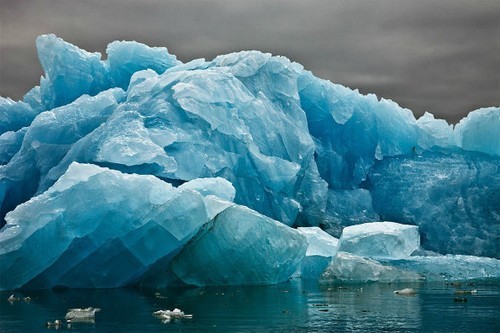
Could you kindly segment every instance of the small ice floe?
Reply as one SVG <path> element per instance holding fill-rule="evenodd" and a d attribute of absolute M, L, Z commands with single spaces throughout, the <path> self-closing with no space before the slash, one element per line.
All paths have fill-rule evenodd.
<path fill-rule="evenodd" d="M 191 314 L 185 314 L 184 312 L 177 308 L 173 309 L 175 310 L 159 310 L 155 312 L 153 312 L 153 315 L 161 319 L 162 319 L 163 323 L 167 323 L 171 321 L 173 319 L 192 318 L 194 316 Z"/>
<path fill-rule="evenodd" d="M 54 322 L 50 322 L 50 321 L 46 323 L 46 327 L 49 328 L 54 328 L 59 329 L 62 325 L 62 321 L 60 320 L 55 320 Z"/>
<path fill-rule="evenodd" d="M 456 289 L 455 294 L 460 295 L 473 295 L 477 294 L 477 289 L 472 289 L 474 290 L 457 290 Z"/>
<path fill-rule="evenodd" d="M 405 295 L 407 296 L 411 295 L 415 295 L 416 293 L 416 291 L 414 289 L 410 288 L 405 288 L 403 289 L 394 291 L 394 294 L 399 295 Z"/>
<path fill-rule="evenodd" d="M 11 303 L 15 302 L 20 300 L 20 298 L 16 297 L 15 296 L 13 293 L 12 296 L 11 294 L 7 300 Z"/>
<path fill-rule="evenodd" d="M 95 313 L 101 311 L 101 309 L 99 308 L 95 308 L 90 307 L 86 308 L 77 308 L 69 309 L 65 317 L 68 323 L 69 322 L 88 322 L 93 323 L 95 320 Z"/>

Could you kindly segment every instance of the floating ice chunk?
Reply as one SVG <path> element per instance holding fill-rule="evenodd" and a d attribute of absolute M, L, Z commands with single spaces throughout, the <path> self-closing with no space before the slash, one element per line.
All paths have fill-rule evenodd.
<path fill-rule="evenodd" d="M 400 290 L 396 290 L 395 289 L 394 294 L 399 295 L 403 295 L 408 296 L 417 294 L 416 293 L 416 291 L 412 288 L 405 288 Z"/>
<path fill-rule="evenodd" d="M 172 262 L 172 270 L 185 283 L 198 286 L 221 285 L 241 285 L 274 284 L 288 280 L 297 269 L 306 252 L 307 244 L 305 237 L 295 230 L 245 207 L 241 206 L 232 206 L 217 215 L 214 220 L 204 226 L 198 235 L 182 249 Z"/>
<path fill-rule="evenodd" d="M 392 282 L 408 282 L 423 281 L 422 276 L 416 273 L 402 269 L 393 267 L 389 265 L 384 265 L 373 259 L 365 258 L 346 252 L 338 252 L 325 271 L 320 277 L 320 281 L 326 283 L 354 283 L 377 282 L 387 283 Z"/>
<path fill-rule="evenodd" d="M 458 146 L 466 150 L 471 150 L 483 152 L 493 155 L 500 156 L 500 107 L 491 107 L 487 108 L 482 108 L 469 113 L 467 117 L 463 118 L 455 127 L 455 136 Z"/>
<path fill-rule="evenodd" d="M 324 231 L 317 227 L 300 227 L 296 230 L 306 237 L 308 245 L 306 255 L 301 263 L 300 272 L 300 277 L 303 279 L 317 279 L 324 271 L 337 252 L 338 239 L 333 237 Z"/>
<path fill-rule="evenodd" d="M 402 258 L 409 257 L 420 245 L 420 236 L 417 226 L 404 225 L 392 222 L 372 222 L 351 226 L 344 228 L 339 243 L 339 251 L 347 252 L 362 256 L 374 258 Z"/>
<path fill-rule="evenodd" d="M 101 311 L 101 309 L 99 308 L 87 307 L 89 308 L 75 308 L 69 309 L 66 315 L 65 314 L 65 319 L 69 322 L 94 322 L 95 320 L 95 315 L 96 313 Z"/>
<path fill-rule="evenodd" d="M 179 190 L 153 176 L 125 174 L 97 166 L 73 163 L 65 174 L 49 190 L 21 205 L 7 215 L 7 224 L 0 232 L 0 259 L 2 266 L 0 277 L 0 290 L 20 288 L 50 288 L 58 285 L 83 288 L 100 287 L 118 287 L 137 283 L 151 270 L 158 270 L 157 264 L 166 271 L 170 259 L 209 219 L 203 198 L 199 193 L 191 190 Z"/>
<path fill-rule="evenodd" d="M 163 320 L 163 322 L 168 323 L 172 318 L 175 319 L 182 319 L 186 318 L 189 319 L 193 318 L 193 314 L 185 314 L 184 312 L 177 308 L 173 309 L 175 310 L 160 310 L 153 312 L 153 315 Z"/>

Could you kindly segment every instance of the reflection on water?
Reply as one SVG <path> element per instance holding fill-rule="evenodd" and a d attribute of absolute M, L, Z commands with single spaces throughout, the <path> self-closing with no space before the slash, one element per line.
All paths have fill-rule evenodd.
<path fill-rule="evenodd" d="M 22 299 L 12 304 L 6 300 L 13 292 L 0 292 L 0 332 L 29 332 L 54 331 L 56 328 L 45 328 L 45 322 L 64 318 L 67 309 L 77 307 L 98 307 L 102 310 L 96 314 L 95 324 L 74 323 L 70 329 L 65 324 L 57 331 L 88 332 L 266 332 L 270 331 L 287 332 L 342 332 L 349 331 L 372 332 L 380 331 L 421 332 L 499 332 L 500 304 L 500 281 L 477 283 L 473 286 L 463 284 L 462 289 L 477 289 L 477 295 L 466 295 L 467 302 L 455 302 L 455 287 L 444 284 L 379 284 L 353 285 L 343 287 L 296 281 L 273 286 L 229 287 L 142 291 L 130 288 L 103 290 L 58 290 L 19 292 L 14 293 Z M 155 310 L 180 308 L 187 313 L 195 315 L 192 319 L 174 320 L 166 324 L 151 315 Z M 396 296 L 392 291 L 410 286 L 418 292 L 413 296 Z M 32 298 L 28 303 L 22 300 L 26 296 Z"/>

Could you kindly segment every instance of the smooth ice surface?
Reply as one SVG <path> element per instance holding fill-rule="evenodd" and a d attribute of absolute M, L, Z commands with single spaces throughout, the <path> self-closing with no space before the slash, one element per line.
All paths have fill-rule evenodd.
<path fill-rule="evenodd" d="M 388 265 L 384 265 L 374 259 L 366 258 L 349 253 L 339 251 L 321 276 L 320 281 L 324 283 L 354 283 L 377 282 L 389 283 L 392 282 L 411 282 L 424 281 L 420 274 Z"/>
<path fill-rule="evenodd" d="M 197 232 L 201 225 L 209 220 L 202 196 L 195 191 L 178 189 L 152 176 L 130 175 L 92 165 L 73 163 L 65 174 L 50 189 L 26 202 L 7 215 L 7 224 L 0 234 L 0 259 L 2 266 L 0 277 L 0 289 L 29 288 L 48 288 L 59 286 L 86 288 L 97 287 L 116 287 L 138 283 L 142 277 L 158 265 L 165 268 L 170 257 Z"/>
<path fill-rule="evenodd" d="M 318 279 L 319 277 L 324 271 L 337 252 L 338 243 L 338 239 L 334 237 L 317 227 L 300 227 L 296 230 L 301 234 L 305 236 L 308 244 L 306 255 L 301 263 L 300 271 L 297 275 L 304 279 Z"/>
<path fill-rule="evenodd" d="M 417 226 L 399 224 L 392 222 L 372 222 L 351 226 L 344 228 L 340 238 L 338 247 L 340 251 L 352 253 L 361 256 L 376 258 L 402 258 L 409 257 L 420 245 L 420 238 L 419 231 Z"/>
<path fill-rule="evenodd" d="M 274 284 L 288 280 L 297 269 L 306 252 L 307 244 L 306 238 L 297 231 L 247 208 L 240 206 L 232 206 L 220 213 L 195 236 L 172 261 L 172 270 L 180 279 L 187 284 L 199 286 Z"/>

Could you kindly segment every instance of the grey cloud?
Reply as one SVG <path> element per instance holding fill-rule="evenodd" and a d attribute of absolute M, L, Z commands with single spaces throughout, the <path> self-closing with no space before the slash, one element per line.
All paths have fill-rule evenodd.
<path fill-rule="evenodd" d="M 85 49 L 104 53 L 107 44 L 114 39 L 136 40 L 153 46 L 166 46 L 183 61 L 201 57 L 211 59 L 218 54 L 248 49 L 256 49 L 286 56 L 300 63 L 320 77 L 395 101 L 419 115 L 427 110 L 454 123 L 476 107 L 500 104 L 499 60 L 500 6 L 499 1 L 426 1 L 363 0 L 351 1 L 322 0 L 254 1 L 171 1 L 149 0 L 138 1 L 98 0 L 76 1 L 52 0 L 41 1 L 21 0 L 1 0 L 0 5 L 0 95 L 18 98 L 38 82 L 41 71 L 36 59 L 34 40 L 37 35 L 51 32 Z"/>

